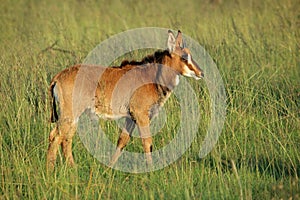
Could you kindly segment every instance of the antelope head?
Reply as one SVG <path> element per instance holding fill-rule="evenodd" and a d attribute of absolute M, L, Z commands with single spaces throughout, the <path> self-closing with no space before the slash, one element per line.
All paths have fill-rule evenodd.
<path fill-rule="evenodd" d="M 168 47 L 172 60 L 171 58 L 171 63 L 168 65 L 171 66 L 182 75 L 188 77 L 192 77 L 197 80 L 198 80 L 204 77 L 204 75 L 203 71 L 192 58 L 192 56 L 189 49 L 185 47 L 183 40 L 181 31 L 179 29 L 177 34 L 176 39 L 172 31 L 169 30 L 168 33 L 169 34 L 168 41 Z"/>

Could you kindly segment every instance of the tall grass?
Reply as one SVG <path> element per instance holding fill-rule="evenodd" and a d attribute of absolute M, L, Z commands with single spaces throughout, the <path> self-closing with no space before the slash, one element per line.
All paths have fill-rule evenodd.
<path fill-rule="evenodd" d="M 300 29 L 299 8 L 299 1 L 295 0 L 282 1 L 276 0 L 260 1 L 256 0 L 216 1 L 176 1 L 168 3 L 135 1 L 122 2 L 118 1 L 25 1 L 5 0 L 1 3 L 0 22 L 0 62 L 1 70 L 0 95 L 1 99 L 0 128 L 0 199 L 136 199 L 259 199 L 300 198 L 299 178 L 300 170 L 300 107 L 300 96 L 299 33 Z M 85 57 L 96 45 L 110 36 L 125 30 L 145 26 L 156 26 L 182 30 L 186 34 L 197 40 L 209 53 L 216 63 L 224 80 L 227 94 L 227 116 L 222 133 L 214 150 L 206 157 L 200 160 L 198 154 L 209 120 L 209 94 L 204 83 L 188 80 L 199 94 L 200 112 L 202 117 L 199 135 L 190 148 L 178 161 L 161 170 L 144 174 L 131 174 L 108 169 L 89 154 L 76 135 L 73 147 L 77 166 L 71 170 L 65 165 L 61 155 L 54 174 L 46 174 L 45 166 L 49 132 L 51 128 L 49 121 L 49 108 L 47 96 L 47 88 L 52 76 L 69 65 L 82 62 Z M 169 114 L 170 125 L 164 127 L 159 135 L 154 137 L 155 146 L 159 148 L 168 142 L 174 133 L 178 119 Z M 101 124 L 113 140 L 117 139 L 117 128 L 114 123 Z M 140 141 L 135 137 L 127 148 L 133 151 L 140 151 Z M 166 106 L 166 110 L 176 112 L 176 98 L 172 97 Z M 52 44 L 56 44 L 54 49 L 49 48 Z"/>

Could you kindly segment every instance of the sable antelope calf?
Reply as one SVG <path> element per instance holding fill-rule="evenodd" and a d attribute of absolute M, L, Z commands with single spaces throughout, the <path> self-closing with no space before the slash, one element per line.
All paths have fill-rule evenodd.
<path fill-rule="evenodd" d="M 51 99 L 51 122 L 56 122 L 56 126 L 50 133 L 49 139 L 50 143 L 48 148 L 47 157 L 47 164 L 48 168 L 53 169 L 55 165 L 58 149 L 61 144 L 64 156 L 69 164 L 73 166 L 74 162 L 72 151 L 72 138 L 76 131 L 76 127 L 79 116 L 87 109 L 90 109 L 100 117 L 107 119 L 114 119 L 125 117 L 125 126 L 119 136 L 115 153 L 111 159 L 111 166 L 115 163 L 120 155 L 122 150 L 129 141 L 133 130 L 137 125 L 148 165 L 152 163 L 152 139 L 149 126 L 151 118 L 155 116 L 168 98 L 174 88 L 179 82 L 179 75 L 195 78 L 197 80 L 203 77 L 203 72 L 193 60 L 190 51 L 184 45 L 181 32 L 179 30 L 176 39 L 171 31 L 168 31 L 168 50 L 161 51 L 157 51 L 152 55 L 147 56 L 139 62 L 133 61 L 123 61 L 121 65 L 117 67 L 92 66 L 78 65 L 68 68 L 55 75 L 51 82 L 49 91 Z M 80 82 L 76 82 L 80 76 L 83 77 Z"/>

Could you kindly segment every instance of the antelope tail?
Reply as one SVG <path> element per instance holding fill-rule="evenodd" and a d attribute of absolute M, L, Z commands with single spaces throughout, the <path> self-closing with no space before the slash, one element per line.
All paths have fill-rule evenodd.
<path fill-rule="evenodd" d="M 54 93 L 54 89 L 56 85 L 56 82 L 54 81 L 52 82 L 51 82 L 49 90 L 49 95 L 51 99 L 50 100 L 51 116 L 50 122 L 53 122 L 51 123 L 58 121 L 57 103 L 56 97 Z"/>

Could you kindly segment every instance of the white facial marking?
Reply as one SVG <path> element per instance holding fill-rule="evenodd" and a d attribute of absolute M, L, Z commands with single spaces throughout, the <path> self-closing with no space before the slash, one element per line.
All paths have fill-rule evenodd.
<path fill-rule="evenodd" d="M 190 68 L 186 65 L 184 65 L 183 75 L 189 77 L 193 77 L 194 74 L 195 76 L 195 72 L 189 69 Z"/>
<path fill-rule="evenodd" d="M 178 85 L 180 80 L 179 79 L 179 75 L 176 75 L 175 83 L 176 87 Z"/>
<path fill-rule="evenodd" d="M 191 56 L 192 55 L 188 54 L 188 60 L 187 58 L 188 64 L 192 64 Z"/>
<path fill-rule="evenodd" d="M 188 66 L 186 65 L 184 65 L 183 75 L 187 77 L 191 77 L 197 80 L 202 79 L 198 77 L 197 77 L 194 71 L 190 70 Z"/>

